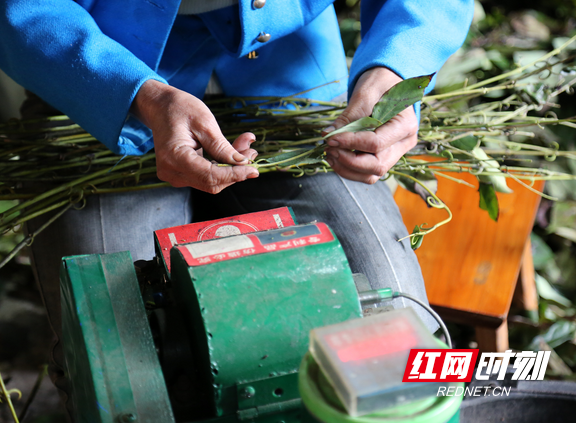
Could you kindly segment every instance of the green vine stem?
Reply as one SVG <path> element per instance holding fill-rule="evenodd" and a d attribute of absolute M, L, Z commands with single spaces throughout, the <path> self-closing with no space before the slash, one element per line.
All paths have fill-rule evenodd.
<path fill-rule="evenodd" d="M 427 170 L 438 177 L 469 185 L 453 174 L 465 172 L 478 176 L 494 176 L 494 172 L 467 150 L 456 148 L 458 141 L 471 136 L 477 139 L 476 147 L 480 148 L 493 160 L 508 165 L 500 167 L 498 175 L 531 183 L 537 180 L 575 180 L 576 176 L 545 169 L 545 165 L 532 165 L 559 158 L 576 161 L 576 153 L 563 151 L 552 145 L 535 145 L 541 138 L 537 131 L 530 132 L 530 126 L 544 128 L 548 125 L 563 125 L 576 127 L 576 118 L 559 119 L 549 112 L 544 118 L 533 114 L 543 105 L 556 107 L 550 93 L 543 98 L 530 97 L 530 83 L 522 79 L 561 64 L 572 64 L 556 55 L 570 44 L 565 44 L 532 63 L 500 76 L 444 94 L 424 97 L 418 147 L 393 167 L 390 173 L 409 177 L 414 171 Z M 139 157 L 120 159 L 63 115 L 32 121 L 11 121 L 0 127 L 0 200 L 20 200 L 19 204 L 0 214 L 0 231 L 7 231 L 26 221 L 49 211 L 63 208 L 92 194 L 103 194 L 166 187 L 167 183 L 151 180 L 157 171 L 154 152 Z M 266 97 L 221 99 L 207 103 L 218 120 L 223 133 L 230 141 L 248 130 L 258 138 L 253 146 L 259 153 L 258 159 L 249 165 L 258 169 L 260 173 L 284 172 L 297 177 L 333 171 L 322 156 L 322 129 L 331 124 L 346 107 L 345 103 L 324 102 L 294 96 L 282 98 Z M 504 100 L 488 100 L 462 110 L 461 104 L 495 90 L 508 90 Z M 570 90 L 576 82 L 574 78 L 564 80 L 551 90 L 553 95 Z M 509 166 L 513 162 L 532 163 L 529 167 Z M 422 161 L 416 155 L 433 156 L 435 161 Z M 516 134 L 527 140 L 530 144 L 508 137 Z M 443 203 L 433 200 L 432 207 L 441 208 Z M 534 70 L 530 67 L 544 61 L 544 65 Z M 277 159 L 273 158 L 291 151 L 295 153 Z M 53 185 L 49 191 L 45 190 L 46 183 Z"/>
<path fill-rule="evenodd" d="M 37 379 L 29 396 L 19 416 L 19 420 L 23 422 L 26 416 L 27 412 L 35 397 L 45 376 L 48 374 L 48 365 L 43 365 L 38 375 Z"/>
<path fill-rule="evenodd" d="M 65 207 L 58 212 L 33 233 L 28 235 L 19 243 L 12 250 L 0 263 L 0 269 L 6 265 L 20 250 L 26 246 L 29 246 L 33 241 L 35 237 L 43 231 L 73 206 L 73 204 L 69 204 L 66 206 L 63 204 L 61 205 Z"/>
<path fill-rule="evenodd" d="M 398 240 L 398 242 L 408 238 L 412 239 L 416 237 L 422 237 L 430 233 L 451 221 L 453 216 L 451 211 L 447 205 L 433 192 L 423 183 L 416 178 L 408 174 L 392 170 L 388 170 L 390 174 L 407 178 L 420 185 L 430 196 L 427 198 L 427 202 L 432 208 L 443 209 L 448 213 L 448 217 L 444 220 L 436 224 L 429 228 L 425 228 L 426 223 L 418 226 L 420 232 L 411 234 Z"/>
<path fill-rule="evenodd" d="M 105 175 L 114 169 L 119 170 L 128 167 L 133 166 L 133 163 L 127 162 L 129 163 L 121 163 L 116 165 L 112 168 L 104 169 L 87 176 L 79 178 L 71 182 L 64 184 L 37 196 L 27 201 L 21 203 L 5 212 L 0 215 L 0 221 L 4 220 L 5 217 L 13 214 L 42 200 L 50 197 L 63 191 L 69 190 L 75 186 L 93 179 L 97 176 Z M 140 163 L 151 158 L 140 158 L 136 160 Z"/>
<path fill-rule="evenodd" d="M 443 174 L 443 173 L 436 171 L 432 171 L 432 172 L 434 175 L 442 177 L 457 183 L 465 185 L 472 188 L 475 188 L 475 186 L 461 179 L 455 178 L 451 176 Z"/>
<path fill-rule="evenodd" d="M 6 388 L 1 373 L 0 376 L 0 391 L 1 397 L 0 399 L 4 399 L 8 405 L 9 408 L 15 423 L 19 423 L 19 421 L 11 399 L 11 394 L 18 394 L 20 400 L 21 396 L 22 398 L 22 394 L 18 389 L 7 390 Z"/>
<path fill-rule="evenodd" d="M 508 72 L 480 82 L 471 86 L 467 87 L 469 90 L 488 85 L 494 82 L 502 80 L 521 73 L 530 68 L 536 65 L 537 63 L 544 62 L 552 57 L 557 55 L 560 53 L 576 40 L 576 36 L 573 36 L 561 46 L 551 51 L 537 60 Z M 538 70 L 539 73 L 542 70 Z"/>

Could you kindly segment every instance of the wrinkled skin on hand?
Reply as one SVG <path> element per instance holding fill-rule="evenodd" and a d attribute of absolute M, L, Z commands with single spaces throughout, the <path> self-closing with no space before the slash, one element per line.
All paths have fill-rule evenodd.
<path fill-rule="evenodd" d="M 258 153 L 249 146 L 256 140 L 252 133 L 243 133 L 231 145 L 224 137 L 212 113 L 201 100 L 183 91 L 154 80 L 148 80 L 142 85 L 133 102 L 131 112 L 153 131 L 158 178 L 176 187 L 191 187 L 214 194 L 235 183 L 259 176 L 258 171 L 252 167 L 246 166 Z M 202 156 L 205 151 L 218 163 L 233 165 L 223 167 L 209 161 Z"/>
<path fill-rule="evenodd" d="M 347 179 L 373 184 L 383 177 L 396 162 L 417 143 L 418 121 L 413 107 L 408 107 L 386 123 L 378 128 L 374 132 L 368 131 L 353 133 L 342 133 L 328 139 L 327 160 L 336 173 Z M 361 75 L 357 82 L 347 107 L 342 114 L 334 123 L 332 127 L 325 128 L 324 135 L 349 123 L 372 114 L 372 109 L 386 91 L 403 79 L 387 68 L 377 67 L 368 70 Z"/>

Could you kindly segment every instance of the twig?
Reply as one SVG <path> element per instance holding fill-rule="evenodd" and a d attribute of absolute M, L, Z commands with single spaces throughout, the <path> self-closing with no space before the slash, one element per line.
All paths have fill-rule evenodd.
<path fill-rule="evenodd" d="M 13 417 L 15 423 L 19 423 L 19 421 L 15 410 L 11 400 L 11 393 L 15 393 L 19 394 L 20 399 L 22 395 L 20 391 L 16 389 L 11 390 L 7 390 L 6 388 L 1 373 L 0 375 L 0 386 L 2 397 L 5 398 L 10 410 Z"/>
<path fill-rule="evenodd" d="M 39 389 L 44 378 L 48 372 L 48 365 L 44 365 L 41 370 L 39 374 L 31 392 L 19 416 L 19 420 L 23 422 L 28 410 L 34 399 Z"/>
<path fill-rule="evenodd" d="M 435 175 L 448 179 L 457 183 L 462 184 L 475 189 L 476 187 L 468 182 L 461 179 L 455 178 L 444 174 L 437 171 L 432 171 L 434 175 Z"/>
<path fill-rule="evenodd" d="M 530 191 L 542 197 L 552 201 L 558 201 L 558 198 L 545 194 L 542 192 L 535 189 L 529 185 L 527 184 L 517 177 L 510 173 L 508 173 L 509 176 L 517 182 L 523 186 Z"/>
<path fill-rule="evenodd" d="M 29 245 L 33 242 L 34 238 L 44 230 L 73 206 L 71 202 L 69 205 L 65 207 L 53 216 L 40 227 L 34 233 L 30 234 L 23 240 L 18 244 L 15 247 L 0 263 L 0 269 L 6 265 L 22 248 Z"/>
<path fill-rule="evenodd" d="M 486 80 L 477 83 L 467 87 L 468 90 L 470 90 L 490 84 L 494 82 L 502 80 L 514 75 L 521 73 L 526 70 L 540 62 L 543 62 L 552 57 L 558 55 L 562 51 L 569 45 L 576 41 L 576 36 L 571 38 L 561 46 L 553 50 L 540 58 L 539 59 L 528 64 L 513 70 Z"/>
<path fill-rule="evenodd" d="M 420 236 L 424 236 L 432 232 L 438 228 L 442 226 L 451 221 L 452 217 L 452 212 L 444 202 L 422 182 L 410 175 L 392 170 L 391 169 L 388 173 L 408 178 L 409 179 L 418 184 L 434 199 L 435 203 L 428 198 L 427 203 L 432 207 L 446 210 L 448 214 L 448 218 L 436 224 L 429 228 L 424 228 L 421 224 L 419 228 L 422 232 L 415 233 L 409 234 L 409 235 L 398 240 L 399 242 L 405 239 Z"/>

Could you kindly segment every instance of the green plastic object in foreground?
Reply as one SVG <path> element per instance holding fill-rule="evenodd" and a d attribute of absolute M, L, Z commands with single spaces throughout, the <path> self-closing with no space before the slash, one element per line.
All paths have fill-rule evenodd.
<path fill-rule="evenodd" d="M 173 423 L 174 419 L 161 369 L 153 342 L 130 253 L 124 252 L 111 254 L 74 256 L 63 258 L 61 270 L 63 341 L 67 373 L 71 382 L 72 398 L 75 408 L 75 422 L 80 423 Z"/>
<path fill-rule="evenodd" d="M 389 422 L 400 423 L 458 423 L 459 408 L 463 398 L 454 396 L 433 398 L 420 401 L 400 407 L 385 410 L 365 416 L 353 417 L 347 414 L 342 407 L 338 405 L 338 400 L 335 393 L 330 394 L 330 388 L 318 365 L 310 353 L 307 353 L 302 361 L 299 371 L 299 391 L 306 409 L 314 416 L 317 421 L 327 423 L 385 423 Z M 463 382 L 457 385 L 464 387 Z"/>

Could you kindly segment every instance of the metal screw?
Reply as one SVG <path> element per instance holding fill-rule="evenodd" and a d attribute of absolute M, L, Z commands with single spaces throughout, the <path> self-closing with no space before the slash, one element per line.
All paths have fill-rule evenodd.
<path fill-rule="evenodd" d="M 254 0 L 253 4 L 254 8 L 259 9 L 265 6 L 266 0 Z"/>
<path fill-rule="evenodd" d="M 254 388 L 251 386 L 247 386 L 249 387 L 244 388 L 241 394 L 243 398 L 244 398 L 248 399 L 254 397 L 256 392 Z"/>

